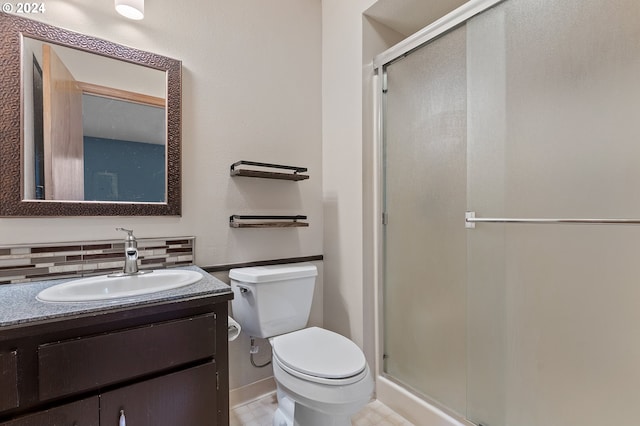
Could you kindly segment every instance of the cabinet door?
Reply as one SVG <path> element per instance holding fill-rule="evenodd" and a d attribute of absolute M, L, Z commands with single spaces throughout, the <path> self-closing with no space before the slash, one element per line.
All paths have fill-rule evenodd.
<path fill-rule="evenodd" d="M 17 407 L 18 405 L 17 370 L 17 351 L 13 351 L 4 353 L 0 352 L 0 411 Z"/>
<path fill-rule="evenodd" d="M 216 392 L 216 367 L 214 361 L 209 363 L 105 393 L 100 396 L 100 426 L 118 426 L 122 411 L 127 425 L 140 426 L 174 426 L 178 425 L 201 426 L 215 425 L 217 421 Z"/>
<path fill-rule="evenodd" d="M 99 401 L 97 396 L 54 408 L 6 422 L 0 423 L 0 426 L 99 426 Z"/>

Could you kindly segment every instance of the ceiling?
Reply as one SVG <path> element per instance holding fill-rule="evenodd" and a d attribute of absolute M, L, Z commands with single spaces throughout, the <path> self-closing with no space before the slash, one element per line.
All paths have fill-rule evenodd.
<path fill-rule="evenodd" d="M 165 108 L 87 94 L 83 94 L 82 98 L 83 120 L 83 135 L 107 139 L 165 145 L 166 141 L 166 115 Z"/>
<path fill-rule="evenodd" d="M 365 15 L 402 34 L 405 36 L 409 36 L 467 2 L 467 0 L 379 0 L 365 12 Z"/>

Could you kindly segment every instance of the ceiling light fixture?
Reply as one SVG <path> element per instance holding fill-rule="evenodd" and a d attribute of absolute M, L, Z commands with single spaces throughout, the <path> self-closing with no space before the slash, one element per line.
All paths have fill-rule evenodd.
<path fill-rule="evenodd" d="M 144 0 L 115 0 L 115 8 L 118 13 L 130 19 L 136 20 L 140 20 L 144 18 Z"/>

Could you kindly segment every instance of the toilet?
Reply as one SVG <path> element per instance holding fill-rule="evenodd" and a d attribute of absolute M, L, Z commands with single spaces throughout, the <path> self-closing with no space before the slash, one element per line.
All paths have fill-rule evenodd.
<path fill-rule="evenodd" d="M 269 339 L 272 347 L 273 373 L 277 388 L 278 405 L 273 422 L 273 426 L 351 426 L 351 416 L 361 410 L 370 400 L 373 390 L 373 379 L 363 353 L 357 345 L 342 335 L 317 327 L 306 327 L 310 312 L 317 273 L 316 265 L 302 263 L 230 269 L 229 275 L 234 296 L 232 303 L 233 315 L 246 333 L 253 337 Z"/>

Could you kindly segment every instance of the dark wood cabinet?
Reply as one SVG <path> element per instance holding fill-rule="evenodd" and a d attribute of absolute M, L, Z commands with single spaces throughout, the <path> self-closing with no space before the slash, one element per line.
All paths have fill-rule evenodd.
<path fill-rule="evenodd" d="M 199 426 L 228 425 L 228 370 L 227 301 L 231 299 L 231 294 L 218 295 L 112 311 L 0 330 L 0 426 L 119 426 L 121 411 L 129 426 Z"/>
<path fill-rule="evenodd" d="M 138 426 L 181 425 L 215 425 L 217 420 L 215 371 L 215 363 L 211 362 L 200 366 L 139 383 L 119 389 L 100 395 L 100 426 L 118 426 L 120 415 L 124 416 L 127 424 Z"/>
<path fill-rule="evenodd" d="M 207 359 L 215 356 L 215 317 L 212 313 L 189 318 L 159 323 L 93 336 L 46 344 L 38 346 L 39 382 L 39 395 L 42 400 L 74 393 L 100 386 L 104 386 L 189 363 Z"/>
<path fill-rule="evenodd" d="M 0 352 L 0 410 L 4 410 L 14 408 L 18 406 L 17 370 L 17 350 L 10 350 L 12 351 Z"/>

